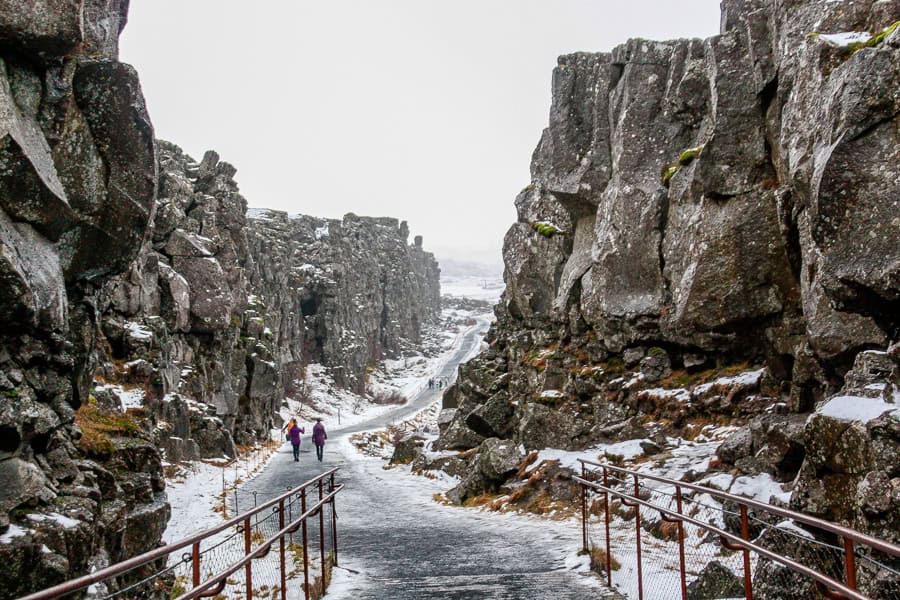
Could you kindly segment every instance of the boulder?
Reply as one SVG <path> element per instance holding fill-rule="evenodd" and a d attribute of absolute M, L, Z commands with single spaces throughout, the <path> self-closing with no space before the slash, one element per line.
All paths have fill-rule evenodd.
<path fill-rule="evenodd" d="M 60 176 L 68 192 L 69 202 L 80 218 L 78 224 L 66 232 L 61 242 L 64 271 L 68 279 L 119 273 L 126 270 L 139 251 L 156 200 L 157 180 L 157 158 L 155 137 L 146 109 L 137 74 L 132 67 L 110 60 L 80 62 L 72 80 L 73 94 L 83 120 L 67 134 L 72 139 L 64 139 L 55 149 L 56 163 L 66 165 Z M 105 174 L 106 188 L 102 193 L 98 188 L 99 173 Z M 94 146 L 86 145 L 87 138 L 93 139 Z"/>
<path fill-rule="evenodd" d="M 463 478 L 467 473 L 468 462 L 456 455 L 442 456 L 430 459 L 422 453 L 414 462 L 412 466 L 413 470 L 439 470 L 453 477 Z"/>
<path fill-rule="evenodd" d="M 520 408 L 519 418 L 515 438 L 522 443 L 527 451 L 551 447 L 567 450 L 575 450 L 583 448 L 590 439 L 590 423 L 569 412 L 565 412 L 551 408 L 542 404 L 528 403 L 524 408 Z"/>
<path fill-rule="evenodd" d="M 413 433 L 404 435 L 401 439 L 394 444 L 394 451 L 389 464 L 408 464 L 413 462 L 421 456 L 423 451 L 425 439 L 422 435 Z"/>
<path fill-rule="evenodd" d="M 210 240 L 192 232 L 187 232 L 180 229 L 175 229 L 169 236 L 163 252 L 170 257 L 208 257 L 213 255 L 208 246 Z"/>
<path fill-rule="evenodd" d="M 687 586 L 688 600 L 713 600 L 727 598 L 736 598 L 744 596 L 744 585 L 743 578 L 738 576 L 718 561 L 713 560 L 705 565 L 697 577 Z"/>
<path fill-rule="evenodd" d="M 501 482 L 518 469 L 525 456 L 512 441 L 495 438 L 488 438 L 481 444 L 478 459 L 478 470 L 487 481 L 496 482 Z"/>
<path fill-rule="evenodd" d="M 49 53 L 50 55 L 61 56 L 69 52 L 82 41 L 82 2 L 78 0 L 42 0 L 31 5 L 29 10 L 22 10 L 21 4 L 16 0 L 0 0 L 0 42 L 22 49 Z"/>
<path fill-rule="evenodd" d="M 36 466 L 19 458 L 10 458 L 0 461 L 0 481 L 5 482 L 0 488 L 0 512 L 7 512 L 21 505 L 33 505 L 38 503 L 41 498 L 45 496 L 45 489 L 48 483 L 45 474 Z"/>
<path fill-rule="evenodd" d="M 509 394 L 502 390 L 490 398 L 483 404 L 478 406 L 466 416 L 465 422 L 466 426 L 477 434 L 485 438 L 496 437 L 503 437 L 509 433 L 513 425 L 512 418 L 516 408 L 510 403 Z"/>
<path fill-rule="evenodd" d="M 442 412 L 442 422 L 440 438 L 436 444 L 436 448 L 440 449 L 455 450 L 468 450 L 477 447 L 486 439 L 472 430 L 466 424 L 463 414 L 457 409 L 444 409 Z M 448 411 L 454 411 L 452 414 Z M 449 417 L 449 423 L 446 421 Z"/>
<path fill-rule="evenodd" d="M 52 331 L 66 331 L 68 322 L 67 294 L 58 255 L 53 245 L 38 233 L 29 224 L 12 222 L 4 211 L 0 208 L 0 249 L 4 250 L 0 255 L 0 317 L 5 323 L 45 327 Z"/>
<path fill-rule="evenodd" d="M 133 556 L 155 548 L 164 531 L 171 513 L 171 508 L 168 502 L 159 501 L 151 504 L 146 504 L 128 513 L 125 520 L 125 527 L 123 541 L 123 551 L 126 556 Z"/>
<path fill-rule="evenodd" d="M 671 375 L 671 362 L 666 351 L 658 347 L 654 347 L 649 350 L 647 355 L 640 360 L 640 371 L 643 375 L 646 381 L 652 383 Z"/>
<path fill-rule="evenodd" d="M 742 428 L 729 435 L 717 449 L 716 453 L 720 460 L 728 464 L 734 464 L 738 459 L 751 456 L 753 451 L 753 439 L 749 428 Z"/>
<path fill-rule="evenodd" d="M 484 493 L 491 487 L 489 482 L 486 481 L 480 470 L 476 469 L 468 472 L 459 484 L 449 490 L 445 494 L 446 498 L 454 504 L 461 505 L 468 499 Z"/>

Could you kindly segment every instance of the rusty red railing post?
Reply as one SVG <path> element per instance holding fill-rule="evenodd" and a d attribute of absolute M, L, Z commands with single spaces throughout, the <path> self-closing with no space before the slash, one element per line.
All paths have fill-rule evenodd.
<path fill-rule="evenodd" d="M 743 548 L 744 581 L 745 595 L 746 600 L 752 600 L 753 596 L 752 587 L 752 578 L 750 568 L 750 554 L 748 548 Z M 740 504 L 741 516 L 741 523 L 742 537 L 745 541 L 749 541 L 749 524 L 747 508 L 745 504 Z"/>
<path fill-rule="evenodd" d="M 612 587 L 611 576 L 611 550 L 610 527 L 610 514 L 609 493 L 605 489 L 604 494 L 605 533 L 606 555 L 606 564 L 607 582 L 608 586 Z M 604 465 L 603 470 L 603 487 L 608 489 L 608 470 Z"/>
<path fill-rule="evenodd" d="M 249 516 L 247 516 L 244 521 L 244 530 L 245 556 L 250 554 L 252 550 L 251 529 L 251 521 Z M 245 580 L 246 596 L 247 600 L 252 600 L 252 561 L 249 561 L 245 566 Z"/>
<path fill-rule="evenodd" d="M 640 503 L 634 503 L 635 517 L 636 539 L 637 572 L 638 578 L 638 596 L 639 600 L 643 600 L 642 558 L 641 553 L 641 533 L 640 510 Z M 634 495 L 635 499 L 640 499 L 640 486 L 637 474 L 633 474 L 634 488 Z"/>
<path fill-rule="evenodd" d="M 200 584 L 200 543 L 199 541 L 192 544 L 192 588 L 197 588 Z"/>
<path fill-rule="evenodd" d="M 319 506 L 318 512 L 319 516 L 319 537 L 321 570 L 322 574 L 321 589 L 322 595 L 325 595 L 326 585 L 326 566 L 325 543 L 324 518 L 324 505 L 322 501 L 324 497 L 323 490 L 323 480 L 319 479 L 318 484 Z"/>
<path fill-rule="evenodd" d="M 335 506 L 336 497 L 332 497 L 331 502 L 332 532 L 332 546 L 334 565 L 338 565 L 338 552 L 337 529 L 337 520 Z M 335 481 L 334 472 L 330 476 L 330 492 L 333 493 L 335 489 Z"/>
<path fill-rule="evenodd" d="M 304 516 L 302 518 L 302 534 L 303 552 L 304 574 L 304 593 L 307 600 L 310 596 L 309 579 L 308 539 L 307 524 L 307 518 Z M 306 488 L 304 487 L 301 491 L 301 515 L 305 516 L 307 503 L 306 500 Z"/>
<path fill-rule="evenodd" d="M 581 505 L 582 527 L 582 540 L 583 544 L 582 549 L 584 553 L 589 553 L 588 542 L 588 531 L 587 508 L 587 487 L 581 482 Z M 586 466 L 583 462 L 581 465 L 581 475 L 582 479 L 586 479 Z"/>
<path fill-rule="evenodd" d="M 684 524 L 681 518 L 683 509 L 681 487 L 676 485 L 676 507 L 679 518 L 677 522 L 679 547 L 680 573 L 680 581 L 683 600 L 687 600 L 686 568 L 684 542 Z"/>
<path fill-rule="evenodd" d="M 846 581 L 847 586 L 851 589 L 855 591 L 857 590 L 856 576 L 856 571 L 854 542 L 850 537 L 843 537 L 844 546 L 844 550 Z"/>
<path fill-rule="evenodd" d="M 285 537 L 283 532 L 279 539 L 280 553 L 280 592 L 281 600 L 286 600 L 286 558 Z M 285 527 L 285 520 L 284 515 L 285 503 L 283 497 L 279 502 L 279 506 L 278 510 L 279 514 L 279 531 L 283 531 Z"/>

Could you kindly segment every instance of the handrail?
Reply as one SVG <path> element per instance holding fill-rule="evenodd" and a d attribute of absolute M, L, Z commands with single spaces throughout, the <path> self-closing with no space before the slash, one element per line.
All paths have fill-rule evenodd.
<path fill-rule="evenodd" d="M 628 498 L 631 503 L 641 505 L 656 511 L 676 521 L 681 520 L 712 532 L 727 540 L 735 546 L 755 552 L 760 555 L 782 564 L 791 569 L 807 576 L 843 594 L 848 598 L 855 600 L 869 600 L 867 596 L 862 595 L 836 580 L 794 561 L 712 525 L 683 514 L 679 515 L 673 511 L 661 508 L 637 497 L 613 489 L 598 483 L 589 481 L 578 476 L 572 476 L 572 479 L 583 485 L 600 491 L 609 493 L 622 499 Z"/>
<path fill-rule="evenodd" d="M 180 596 L 175 600 L 190 600 L 203 596 L 214 586 L 222 582 L 229 576 L 256 558 L 266 555 L 274 542 L 279 540 L 286 534 L 296 531 L 301 523 L 310 516 L 316 514 L 322 507 L 330 502 L 338 492 L 342 490 L 345 484 L 341 484 L 304 512 L 294 521 L 266 540 L 255 550 L 230 566 L 225 570 L 217 574 L 190 591 Z"/>
<path fill-rule="evenodd" d="M 340 467 L 335 467 L 256 507 L 221 524 L 178 541 L 160 547 L 94 572 L 20 598 L 18 600 L 48 600 L 69 594 L 114 576 L 127 572 L 199 542 L 236 525 L 244 523 L 247 519 L 273 506 L 334 474 Z"/>
<path fill-rule="evenodd" d="M 712 488 L 671 479 L 585 459 L 578 459 L 580 463 L 599 467 L 625 474 L 653 480 L 670 485 L 690 489 L 719 498 L 731 501 L 804 523 L 835 534 L 845 538 L 849 538 L 883 552 L 896 556 L 900 556 L 900 546 L 839 525 L 828 521 L 776 506 L 760 502 L 754 499 L 735 495 Z"/>

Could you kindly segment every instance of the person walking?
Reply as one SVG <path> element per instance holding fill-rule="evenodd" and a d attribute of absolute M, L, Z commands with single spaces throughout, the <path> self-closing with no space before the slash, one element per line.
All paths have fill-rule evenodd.
<path fill-rule="evenodd" d="M 288 442 L 290 439 L 290 429 L 297 423 L 296 419 L 292 417 L 285 425 L 281 430 L 281 433 L 286 436 L 285 438 Z"/>
<path fill-rule="evenodd" d="M 317 418 L 316 423 L 313 428 L 312 437 L 313 435 L 313 441 L 316 447 L 317 458 L 320 463 L 323 459 L 323 449 L 327 435 L 321 418 Z"/>
<path fill-rule="evenodd" d="M 292 444 L 294 461 L 299 463 L 299 456 L 301 439 L 300 435 L 306 431 L 299 426 L 295 418 L 293 421 L 293 426 L 289 429 L 288 434 L 291 444 Z"/>

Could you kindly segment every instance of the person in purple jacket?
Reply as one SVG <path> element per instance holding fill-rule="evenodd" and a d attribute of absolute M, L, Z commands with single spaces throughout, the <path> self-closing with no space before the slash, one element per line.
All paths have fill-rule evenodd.
<path fill-rule="evenodd" d="M 306 431 L 298 425 L 297 419 L 294 419 L 294 425 L 289 429 L 288 433 L 293 450 L 294 461 L 299 463 L 299 456 L 301 439 L 300 435 Z"/>
<path fill-rule="evenodd" d="M 323 458 L 323 449 L 327 435 L 323 424 L 321 418 L 316 418 L 317 422 L 313 428 L 313 434 L 312 432 L 313 441 L 316 447 L 317 459 L 321 462 Z"/>

